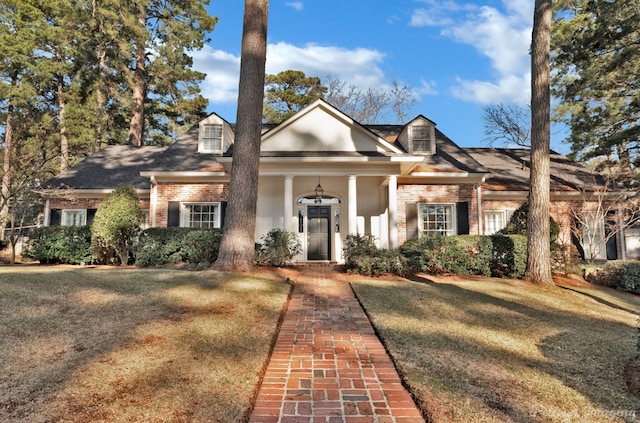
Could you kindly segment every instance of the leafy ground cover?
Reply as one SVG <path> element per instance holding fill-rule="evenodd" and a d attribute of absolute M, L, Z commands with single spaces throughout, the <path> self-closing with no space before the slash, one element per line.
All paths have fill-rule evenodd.
<path fill-rule="evenodd" d="M 625 372 L 637 352 L 639 297 L 609 289 L 574 284 L 566 287 L 540 287 L 526 284 L 522 281 L 476 277 L 418 277 L 413 280 L 374 280 L 351 275 L 352 285 L 422 408 L 432 422 L 580 422 L 635 421 L 640 418 L 640 400 L 631 393 L 625 381 Z"/>
<path fill-rule="evenodd" d="M 192 272 L 164 269 L 132 269 L 26 266 L 0 268 L 0 422 L 234 422 L 243 420 L 249 408 L 290 288 L 284 277 L 268 273 L 252 276 L 228 274 L 210 271 Z"/>

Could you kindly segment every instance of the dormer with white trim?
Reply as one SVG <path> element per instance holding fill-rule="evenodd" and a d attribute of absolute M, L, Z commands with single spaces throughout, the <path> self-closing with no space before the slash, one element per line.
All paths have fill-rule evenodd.
<path fill-rule="evenodd" d="M 199 123 L 198 138 L 198 153 L 222 155 L 233 144 L 234 136 L 232 128 L 224 119 L 213 113 Z"/>
<path fill-rule="evenodd" d="M 408 153 L 416 155 L 432 155 L 436 153 L 435 132 L 435 123 L 421 115 L 420 115 L 405 126 L 399 135 L 397 140 Z"/>

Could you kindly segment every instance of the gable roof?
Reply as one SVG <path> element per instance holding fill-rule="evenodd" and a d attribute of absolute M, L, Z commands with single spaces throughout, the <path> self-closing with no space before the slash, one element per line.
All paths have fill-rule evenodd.
<path fill-rule="evenodd" d="M 151 146 L 138 147 L 127 145 L 110 145 L 87 157 L 77 164 L 62 172 L 54 178 L 48 181 L 46 187 L 52 189 L 66 187 L 77 189 L 112 189 L 125 184 L 130 184 L 139 189 L 149 189 L 149 179 L 140 175 L 141 171 L 147 168 L 158 155 L 167 148 Z"/>
<path fill-rule="evenodd" d="M 530 150 L 522 148 L 515 149 L 503 148 L 467 148 L 466 151 L 492 173 L 492 177 L 485 183 L 485 189 L 499 191 L 525 191 L 529 190 L 530 172 Z M 604 183 L 603 178 L 592 170 L 556 152 L 552 151 L 550 155 L 551 161 L 551 175 L 550 186 L 552 191 L 576 191 L 584 189 L 590 191 L 601 189 Z"/>
<path fill-rule="evenodd" d="M 370 156 L 373 151 L 382 155 L 401 155 L 405 153 L 402 149 L 378 135 L 328 103 L 319 98 L 275 127 L 263 134 L 261 152 L 277 156 L 278 152 L 302 154 L 309 152 L 341 152 L 360 153 Z"/>

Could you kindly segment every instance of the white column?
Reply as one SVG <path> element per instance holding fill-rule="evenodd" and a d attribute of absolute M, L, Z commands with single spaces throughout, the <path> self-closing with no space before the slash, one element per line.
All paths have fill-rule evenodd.
<path fill-rule="evenodd" d="M 391 174 L 388 181 L 388 200 L 389 222 L 389 247 L 392 249 L 397 248 L 398 244 L 397 212 L 397 176 Z"/>
<path fill-rule="evenodd" d="M 356 175 L 349 175 L 348 178 L 348 234 L 357 234 L 357 194 Z"/>
<path fill-rule="evenodd" d="M 46 226 L 50 226 L 50 199 L 46 199 L 45 203 L 44 214 L 44 218 L 43 225 Z"/>
<path fill-rule="evenodd" d="M 477 201 L 478 223 L 478 235 L 483 235 L 483 224 L 482 203 L 482 199 L 481 192 L 482 186 L 483 185 L 479 184 L 476 186 L 477 196 Z"/>
<path fill-rule="evenodd" d="M 150 227 L 155 228 L 157 225 L 157 211 L 158 189 L 157 182 L 155 176 L 151 176 L 150 183 L 151 191 L 150 196 L 151 194 L 150 203 L 151 201 L 150 208 L 150 221 L 149 223 Z"/>
<path fill-rule="evenodd" d="M 284 180 L 284 230 L 288 231 L 292 230 L 293 200 L 293 175 L 285 175 Z"/>

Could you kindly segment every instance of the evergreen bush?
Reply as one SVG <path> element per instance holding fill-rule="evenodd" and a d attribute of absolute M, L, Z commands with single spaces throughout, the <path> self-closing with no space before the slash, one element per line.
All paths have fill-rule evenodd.
<path fill-rule="evenodd" d="M 275 228 L 271 230 L 261 238 L 263 242 L 257 245 L 255 259 L 257 264 L 263 266 L 272 266 L 281 267 L 285 265 L 303 250 L 297 233 Z"/>
<path fill-rule="evenodd" d="M 640 294 L 640 262 L 609 262 L 601 269 L 590 272 L 584 277 L 590 282 L 606 286 L 613 287 L 621 291 L 630 292 L 636 294 Z"/>
<path fill-rule="evenodd" d="M 72 264 L 91 263 L 96 261 L 96 257 L 91 250 L 91 228 L 88 226 L 50 226 L 46 227 L 35 228 L 30 234 L 23 253 L 23 257 L 32 260 L 38 261 L 43 264 Z"/>
<path fill-rule="evenodd" d="M 169 228 L 150 228 L 141 232 L 137 240 L 134 251 L 136 265 L 141 267 L 152 266 L 160 266 L 169 264 L 186 263 L 197 265 L 200 269 L 207 263 L 213 263 L 217 258 L 222 232 L 218 229 L 198 229 L 171 227 Z"/>
<path fill-rule="evenodd" d="M 104 251 L 108 249 L 114 250 L 123 266 L 128 264 L 133 245 L 138 235 L 143 218 L 143 213 L 139 205 L 136 189 L 130 185 L 125 185 L 117 188 L 105 197 L 96 213 L 91 227 L 92 239 L 95 251 Z"/>

